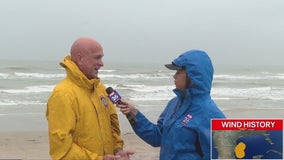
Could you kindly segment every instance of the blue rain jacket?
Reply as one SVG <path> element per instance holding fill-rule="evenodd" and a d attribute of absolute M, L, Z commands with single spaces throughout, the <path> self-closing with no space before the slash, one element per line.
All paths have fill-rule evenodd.
<path fill-rule="evenodd" d="M 218 108 L 211 98 L 210 94 L 212 83 L 214 70 L 210 59 L 204 51 L 196 50 L 191 50 L 184 53 L 177 58 L 172 63 L 178 66 L 182 66 L 186 68 L 187 76 L 193 81 L 194 85 L 183 91 L 175 89 L 173 90 L 176 95 L 176 97 L 170 100 L 158 120 L 156 125 L 151 122 L 140 112 L 136 115 L 137 123 L 132 126 L 136 134 L 146 142 L 155 147 L 160 147 L 160 160 L 181 160 L 210 159 L 211 148 L 210 147 L 211 137 L 210 126 L 212 118 L 225 118 L 225 115 Z M 216 150 L 212 155 L 216 159 Z"/>

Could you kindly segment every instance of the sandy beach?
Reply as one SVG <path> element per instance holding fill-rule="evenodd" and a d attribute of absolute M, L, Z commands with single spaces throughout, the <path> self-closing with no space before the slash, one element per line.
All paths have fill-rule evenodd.
<path fill-rule="evenodd" d="M 0 159 L 35 159 L 39 160 L 44 159 L 50 159 L 48 152 L 49 152 L 48 143 L 47 131 L 5 131 L 1 130 L 0 135 Z M 158 160 L 159 156 L 159 148 L 152 147 L 144 142 L 140 139 L 131 131 L 126 132 L 122 130 L 122 135 L 125 142 L 125 149 L 134 151 L 136 153 L 130 158 L 133 160 L 145 160 L 143 159 L 152 160 Z M 224 111 L 228 118 L 284 118 L 284 109 L 270 109 L 272 110 L 262 109 L 255 110 L 249 109 L 240 109 L 236 110 L 228 110 Z"/>
<path fill-rule="evenodd" d="M 50 159 L 49 152 L 48 140 L 47 133 L 45 132 L 1 132 L 0 135 L 0 159 L 10 159 L 41 160 L 45 160 Z M 134 160 L 140 160 L 145 159 L 154 160 L 158 160 L 159 148 L 152 147 L 144 142 L 140 139 L 133 133 L 126 133 L 122 135 L 125 142 L 125 149 L 130 150 L 135 152 L 131 159 Z"/>

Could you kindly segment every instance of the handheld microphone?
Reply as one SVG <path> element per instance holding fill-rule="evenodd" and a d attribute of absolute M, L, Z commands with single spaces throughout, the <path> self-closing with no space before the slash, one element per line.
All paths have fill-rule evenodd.
<path fill-rule="evenodd" d="M 109 98 L 112 102 L 114 104 L 123 104 L 121 100 L 121 96 L 119 95 L 117 91 L 113 90 L 113 88 L 112 87 L 108 87 L 106 90 L 107 93 Z M 131 125 L 134 125 L 137 121 L 136 117 L 131 113 L 127 114 L 126 115 L 126 116 Z"/>

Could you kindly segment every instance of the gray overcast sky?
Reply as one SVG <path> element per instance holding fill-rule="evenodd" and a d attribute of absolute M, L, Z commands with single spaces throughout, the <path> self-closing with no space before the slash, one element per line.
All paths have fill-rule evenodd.
<path fill-rule="evenodd" d="M 71 45 L 75 39 L 81 36 L 88 36 L 97 39 L 104 46 L 105 62 L 115 61 L 130 62 L 146 61 L 150 63 L 166 63 L 185 51 L 191 49 L 202 49 L 208 52 L 215 64 L 248 64 L 283 65 L 284 55 L 284 0 L 139 0 L 33 0 L 1 0 L 0 4 L 1 34 L 0 38 L 1 42 L 0 51 L 1 59 L 20 59 L 53 60 L 60 61 L 68 53 Z"/>

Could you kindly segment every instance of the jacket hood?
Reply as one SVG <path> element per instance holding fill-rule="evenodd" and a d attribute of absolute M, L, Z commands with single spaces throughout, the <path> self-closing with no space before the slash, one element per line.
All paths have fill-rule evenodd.
<path fill-rule="evenodd" d="M 208 57 L 207 53 L 201 50 L 190 50 L 182 54 L 177 58 L 173 60 L 173 64 L 180 67 L 184 67 L 186 70 L 187 76 L 191 79 L 194 84 L 190 89 L 191 89 L 193 94 L 210 94 L 211 87 L 212 85 L 213 75 L 214 71 L 212 63 L 209 56 Z"/>
<path fill-rule="evenodd" d="M 68 79 L 69 78 L 77 85 L 84 88 L 91 90 L 92 90 L 99 84 L 100 80 L 99 78 L 95 78 L 90 80 L 83 74 L 75 63 L 71 60 L 71 56 L 69 55 L 65 57 L 64 60 L 60 62 L 60 65 L 65 68 Z"/>

